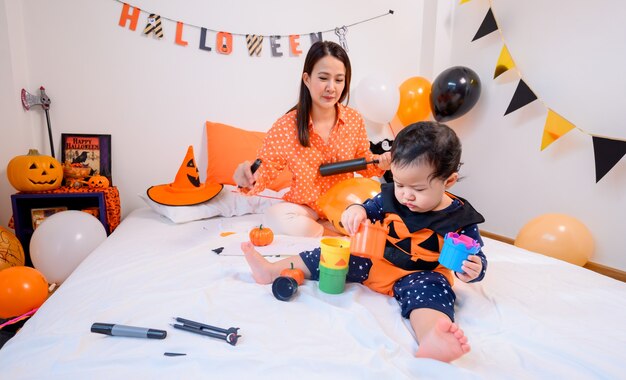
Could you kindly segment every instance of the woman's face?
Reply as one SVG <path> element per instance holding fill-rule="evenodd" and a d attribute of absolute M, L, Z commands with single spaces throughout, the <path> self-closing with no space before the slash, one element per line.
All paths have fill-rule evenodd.
<path fill-rule="evenodd" d="M 345 87 L 345 82 L 346 70 L 343 62 L 333 56 L 327 55 L 318 61 L 314 66 L 311 74 L 303 73 L 303 80 L 308 89 L 312 99 L 313 104 L 313 108 L 324 109 L 333 108 L 338 101 Z"/>

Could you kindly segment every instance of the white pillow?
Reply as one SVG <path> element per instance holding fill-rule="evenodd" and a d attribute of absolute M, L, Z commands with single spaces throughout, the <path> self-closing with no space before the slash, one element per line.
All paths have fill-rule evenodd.
<path fill-rule="evenodd" d="M 154 211 L 176 223 L 183 223 L 219 216 L 229 217 L 255 213 L 262 213 L 270 206 L 279 202 L 283 202 L 282 197 L 289 189 L 287 188 L 277 192 L 267 189 L 260 193 L 259 196 L 247 196 L 239 193 L 236 187 L 231 185 L 225 185 L 220 193 L 212 199 L 203 203 L 191 206 L 168 206 L 156 203 L 149 198 L 146 193 L 139 194 L 139 197 L 143 199 Z"/>

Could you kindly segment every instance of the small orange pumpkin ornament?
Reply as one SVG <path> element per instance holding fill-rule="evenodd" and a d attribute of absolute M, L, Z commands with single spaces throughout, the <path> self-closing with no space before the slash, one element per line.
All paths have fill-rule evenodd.
<path fill-rule="evenodd" d="M 273 231 L 269 228 L 263 227 L 262 223 L 258 228 L 254 228 L 250 231 L 249 235 L 251 243 L 256 246 L 266 246 L 272 243 L 274 236 Z"/>
<path fill-rule="evenodd" d="M 60 187 L 63 179 L 63 168 L 59 161 L 51 156 L 44 155 L 40 155 L 36 149 L 30 149 L 27 155 L 17 156 L 10 161 L 7 166 L 7 176 L 9 181 L 14 188 L 19 191 L 39 191 L 52 190 Z"/>
<path fill-rule="evenodd" d="M 111 185 L 107 177 L 100 175 L 94 175 L 89 179 L 88 183 L 89 187 L 96 188 L 107 188 Z"/>
<path fill-rule="evenodd" d="M 280 276 L 290 277 L 294 279 L 297 283 L 299 286 L 303 284 L 304 280 L 304 273 L 301 269 L 295 268 L 294 267 L 293 262 L 291 262 L 291 267 L 289 268 L 284 269 L 280 272 Z"/>

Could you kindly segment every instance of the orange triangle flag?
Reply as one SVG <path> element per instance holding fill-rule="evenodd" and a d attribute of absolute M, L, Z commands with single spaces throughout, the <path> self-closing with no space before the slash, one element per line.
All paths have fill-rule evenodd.
<path fill-rule="evenodd" d="M 567 133 L 576 126 L 552 110 L 548 108 L 548 114 L 547 116 L 542 139 L 541 150 L 543 150 L 555 141 Z"/>
<path fill-rule="evenodd" d="M 499 57 L 497 63 L 494 74 L 494 79 L 498 77 L 498 76 L 516 66 L 505 44 L 502 49 Z"/>

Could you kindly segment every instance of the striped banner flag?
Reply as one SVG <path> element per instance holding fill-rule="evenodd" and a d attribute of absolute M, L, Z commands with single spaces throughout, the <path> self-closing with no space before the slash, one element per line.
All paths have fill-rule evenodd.
<path fill-rule="evenodd" d="M 161 19 L 160 15 L 152 14 L 148 17 L 148 22 L 145 27 L 143 31 L 143 35 L 148 35 L 154 33 L 155 36 L 160 39 L 163 37 L 163 31 L 161 23 Z"/>
<path fill-rule="evenodd" d="M 246 39 L 247 47 L 249 54 L 249 56 L 254 56 L 252 55 L 260 56 L 262 48 L 263 35 L 246 35 Z"/>

